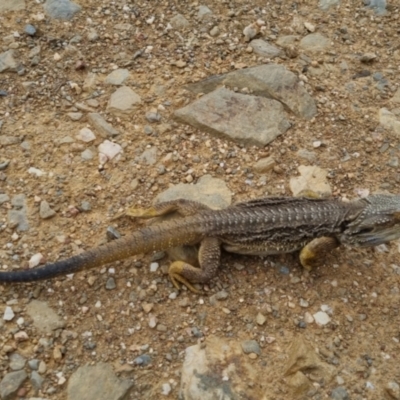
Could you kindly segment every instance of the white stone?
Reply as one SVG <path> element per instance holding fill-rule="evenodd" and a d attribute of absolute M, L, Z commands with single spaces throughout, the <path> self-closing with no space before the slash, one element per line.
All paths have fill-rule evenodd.
<path fill-rule="evenodd" d="M 315 25 L 312 24 L 308 22 L 305 22 L 304 25 L 306 29 L 310 32 L 315 32 Z"/>
<path fill-rule="evenodd" d="M 4 312 L 3 319 L 6 321 L 11 321 L 14 317 L 15 315 L 11 307 L 7 306 L 6 307 Z"/>
<path fill-rule="evenodd" d="M 96 137 L 92 131 L 88 128 L 85 127 L 81 129 L 76 136 L 78 140 L 80 140 L 87 143 L 88 142 L 90 142 L 96 139 Z"/>
<path fill-rule="evenodd" d="M 317 325 L 322 326 L 327 325 L 331 320 L 328 314 L 322 311 L 319 311 L 313 315 L 315 321 Z"/>
<path fill-rule="evenodd" d="M 46 174 L 45 172 L 41 171 L 41 170 L 34 167 L 31 167 L 28 169 L 28 173 L 35 175 L 38 177 L 40 177 Z"/>
<path fill-rule="evenodd" d="M 156 262 L 152 262 L 150 265 L 150 272 L 156 272 L 158 270 L 159 266 L 160 265 Z"/>
<path fill-rule="evenodd" d="M 44 258 L 42 254 L 40 253 L 35 253 L 30 259 L 28 263 L 29 267 L 29 268 L 33 268 L 37 266 L 42 262 Z"/>
<path fill-rule="evenodd" d="M 172 389 L 169 383 L 165 383 L 163 384 L 162 385 L 162 391 L 161 393 L 166 396 L 168 396 L 170 393 Z"/>
<path fill-rule="evenodd" d="M 119 144 L 112 142 L 108 140 L 106 140 L 98 146 L 99 153 L 100 153 L 107 157 L 108 160 L 111 160 L 120 153 L 122 152 L 122 148 Z"/>

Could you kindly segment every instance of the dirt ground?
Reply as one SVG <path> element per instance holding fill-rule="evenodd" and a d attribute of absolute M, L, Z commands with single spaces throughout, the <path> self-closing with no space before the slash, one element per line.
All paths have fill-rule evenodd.
<path fill-rule="evenodd" d="M 7 72 L 0 73 L 0 88 L 8 93 L 0 99 L 0 119 L 3 123 L 0 134 L 18 138 L 18 143 L 0 147 L 0 162 L 10 160 L 8 167 L 0 171 L 0 194 L 26 196 L 29 230 L 19 233 L 6 220 L 11 202 L 0 205 L 0 264 L 1 268 L 26 267 L 33 254 L 42 253 L 46 261 L 55 261 L 105 242 L 107 227 L 112 226 L 123 235 L 142 225 L 126 218 L 110 220 L 130 206 L 151 204 L 153 198 L 173 184 L 195 182 L 206 173 L 225 180 L 236 201 L 268 195 L 290 195 L 288 183 L 300 164 L 312 164 L 297 154 L 300 148 L 316 153 L 315 165 L 327 170 L 334 196 L 354 198 L 363 190 L 399 192 L 400 172 L 396 158 L 400 156 L 400 138 L 379 126 L 378 111 L 381 107 L 396 108 L 390 100 L 400 84 L 400 8 L 391 1 L 388 16 L 378 17 L 359 1 L 346 2 L 327 14 L 319 9 L 316 1 L 210 1 L 202 3 L 212 9 L 213 19 L 204 22 L 196 18 L 200 3 L 176 1 L 104 2 L 80 0 L 82 11 L 69 23 L 39 17 L 44 5 L 30 2 L 23 11 L 0 15 L 0 32 L 2 39 L 19 31 L 17 52 L 25 70 L 21 73 Z M 25 316 L 24 330 L 30 339 L 17 344 L 12 337 L 18 327 L 13 321 L 0 326 L 1 346 L 14 345 L 24 357 L 46 359 L 47 369 L 41 397 L 52 399 L 66 399 L 66 385 L 57 385 L 56 372 L 62 371 L 67 379 L 80 365 L 105 361 L 116 366 L 129 365 L 131 370 L 120 375 L 135 380 L 129 399 L 160 399 L 160 386 L 168 381 L 173 389 L 167 398 L 177 398 L 185 348 L 198 342 L 197 332 L 240 340 L 254 339 L 261 343 L 264 351 L 258 362 L 273 363 L 298 335 L 303 335 L 335 369 L 334 377 L 324 385 L 317 385 L 308 398 L 327 399 L 338 385 L 345 387 L 351 399 L 400 398 L 388 394 L 388 384 L 400 384 L 399 355 L 400 243 L 395 243 L 376 249 L 358 250 L 341 247 L 310 273 L 304 273 L 293 255 L 263 259 L 224 254 L 220 275 L 205 287 L 205 296 L 183 291 L 176 297 L 170 295 L 175 291 L 166 274 L 169 260 L 162 258 L 157 272 L 150 272 L 151 255 L 141 256 L 66 278 L 32 284 L 0 285 L 0 307 L 17 298 L 16 317 Z M 295 34 L 301 38 L 308 34 L 304 21 L 314 25 L 316 31 L 332 40 L 330 51 L 308 55 L 315 72 L 311 73 L 300 49 L 298 57 L 273 59 L 304 78 L 306 88 L 318 104 L 318 116 L 310 121 L 295 119 L 293 128 L 264 148 L 245 148 L 173 122 L 171 113 L 194 98 L 182 88 L 185 84 L 229 71 L 270 61 L 249 51 L 242 29 L 259 18 L 267 23 L 261 37 L 273 43 L 279 36 Z M 96 93 L 97 109 L 120 134 L 112 139 L 123 147 L 123 157 L 100 168 L 96 148 L 104 139 L 99 134 L 92 145 L 77 141 L 61 143 L 87 125 L 86 115 L 76 122 L 67 114 L 79 111 L 76 102 L 85 104 L 92 94 L 81 90 L 89 71 L 99 75 Z M 48 303 L 66 322 L 66 328 L 78 336 L 62 345 L 62 360 L 54 358 L 53 348 L 37 354 L 39 335 L 23 312 L 26 304 L 32 297 Z M 144 101 L 129 118 L 119 118 L 105 112 L 110 96 L 116 88 L 102 81 L 116 66 L 129 69 L 132 75 L 127 83 Z M 264 397 L 268 399 L 291 399 L 282 369 L 276 369 Z M 324 304 L 331 308 L 331 322 L 322 328 L 314 324 L 302 324 L 305 313 L 315 314 Z M 279 166 L 262 177 L 251 169 L 259 157 L 274 156 Z M 137 160 L 149 145 L 158 147 L 157 163 L 148 167 Z M 169 20 L 179 12 L 191 23 L 187 29 L 165 31 Z M 46 200 L 57 214 L 51 219 L 39 218 L 39 201 Z M 133 360 L 145 351 L 153 361 L 147 366 L 136 366 Z M 223 290 L 228 291 L 228 299 L 215 303 L 209 301 L 208 296 Z M 158 124 L 148 123 L 145 114 L 157 110 L 163 118 Z M 33 64 L 28 52 L 40 44 L 40 62 Z M 27 22 L 39 29 L 33 38 L 22 33 Z M 8 371 L 7 354 L 1 351 L 0 376 Z M 94 159 L 84 161 L 80 154 L 89 147 L 95 154 Z M 377 57 L 369 63 L 360 62 L 361 55 L 373 52 Z M 27 172 L 30 166 L 46 172 L 41 178 Z M 255 323 L 258 312 L 268 317 L 264 326 Z M 107 289 L 105 284 L 112 275 L 117 288 Z M 92 42 L 87 36 L 93 29 L 100 36 Z M 156 328 L 149 327 L 149 314 L 157 320 Z M 95 347 L 89 345 L 85 333 L 91 332 Z M 134 27 L 126 31 L 117 26 L 124 22 Z M 25 398 L 35 393 L 27 382 Z M 220 28 L 217 36 L 208 35 L 213 26 Z M 187 64 L 180 69 L 175 63 L 181 59 Z M 274 343 L 266 344 L 265 337 L 275 337 Z M 382 80 L 378 72 L 389 82 L 378 88 Z M 57 388 L 53 393 L 45 393 L 49 386 Z M 163 161 L 169 153 L 173 154 L 168 164 Z M 152 134 L 144 132 L 147 125 L 152 127 Z M 54 344 L 61 344 L 60 338 L 54 335 Z M 3 51 L 9 46 L 2 40 Z M 81 204 L 88 201 L 90 210 Z"/>

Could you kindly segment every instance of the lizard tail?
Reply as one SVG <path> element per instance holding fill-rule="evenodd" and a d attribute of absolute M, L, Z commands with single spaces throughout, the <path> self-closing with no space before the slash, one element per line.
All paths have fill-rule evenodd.
<path fill-rule="evenodd" d="M 29 282 L 49 279 L 57 276 L 71 274 L 80 271 L 95 268 L 116 261 L 122 260 L 138 254 L 147 253 L 151 251 L 157 251 L 184 244 L 195 242 L 199 240 L 198 223 L 195 218 L 186 218 L 175 221 L 173 220 L 163 222 L 159 224 L 146 227 L 124 237 L 74 256 L 67 259 L 58 261 L 54 263 L 50 263 L 38 268 L 5 272 L 0 272 L 0 282 Z"/>

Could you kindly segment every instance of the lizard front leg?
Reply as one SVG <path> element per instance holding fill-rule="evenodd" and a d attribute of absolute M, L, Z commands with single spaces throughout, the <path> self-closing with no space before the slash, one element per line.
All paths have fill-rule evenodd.
<path fill-rule="evenodd" d="M 221 246 L 219 239 L 215 238 L 206 238 L 201 241 L 198 255 L 200 267 L 199 269 L 183 261 L 176 261 L 171 264 L 168 272 L 171 280 L 174 286 L 179 290 L 179 283 L 184 285 L 193 292 L 198 293 L 200 292 L 191 283 L 206 283 L 215 276 L 220 264 Z"/>
<path fill-rule="evenodd" d="M 299 258 L 300 258 L 300 262 L 305 269 L 309 271 L 315 266 L 322 263 L 325 255 L 332 250 L 339 246 L 340 242 L 334 237 L 321 237 L 314 239 L 310 242 L 301 250 Z"/>
<path fill-rule="evenodd" d="M 194 201 L 183 199 L 179 199 L 170 201 L 157 203 L 149 208 L 145 209 L 132 207 L 128 209 L 124 214 L 131 217 L 140 218 L 151 218 L 155 217 L 164 216 L 176 212 L 182 216 L 188 216 L 193 215 L 203 210 L 209 210 L 209 207 L 201 203 Z"/>

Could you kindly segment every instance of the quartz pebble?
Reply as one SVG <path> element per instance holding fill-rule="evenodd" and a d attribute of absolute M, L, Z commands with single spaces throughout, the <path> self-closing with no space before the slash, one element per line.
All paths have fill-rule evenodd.
<path fill-rule="evenodd" d="M 80 140 L 87 143 L 92 141 L 96 139 L 96 137 L 94 133 L 88 128 L 82 128 L 78 133 L 76 136 L 78 140 Z"/>
<path fill-rule="evenodd" d="M 329 316 L 326 312 L 320 311 L 319 311 L 313 315 L 315 322 L 317 325 L 322 326 L 327 325 L 330 321 L 331 320 Z"/>
<path fill-rule="evenodd" d="M 6 305 L 5 310 L 3 315 L 3 319 L 6 321 L 11 321 L 14 317 L 15 315 L 11 307 L 7 306 Z"/>
<path fill-rule="evenodd" d="M 29 267 L 29 268 L 33 268 L 37 266 L 42 262 L 43 262 L 44 258 L 42 254 L 40 253 L 35 253 L 30 259 L 28 263 Z"/>

